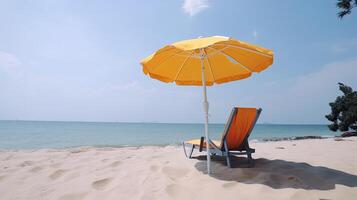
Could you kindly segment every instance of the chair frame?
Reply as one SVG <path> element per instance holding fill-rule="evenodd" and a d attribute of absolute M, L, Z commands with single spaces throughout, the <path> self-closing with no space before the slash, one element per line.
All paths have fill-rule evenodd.
<path fill-rule="evenodd" d="M 262 109 L 261 108 L 257 109 L 257 112 L 255 120 L 252 127 L 250 129 L 246 135 L 243 141 L 239 147 L 235 149 L 228 149 L 227 140 L 226 141 L 227 133 L 228 135 L 232 122 L 233 124 L 233 118 L 237 116 L 236 115 L 239 109 L 239 107 L 234 107 L 229 117 L 228 122 L 225 127 L 221 141 L 221 143 L 219 147 L 214 144 L 210 139 L 209 144 L 212 148 L 210 150 L 210 154 L 214 155 L 218 155 L 222 156 L 226 158 L 227 166 L 231 168 L 231 162 L 230 157 L 236 155 L 247 155 L 248 160 L 249 164 L 254 165 L 254 161 L 252 157 L 252 153 L 255 153 L 255 149 L 250 148 L 249 144 L 248 139 L 252 131 L 255 126 L 258 119 L 262 111 Z M 197 146 L 198 145 L 192 145 L 192 146 L 189 153 L 186 152 L 186 147 L 187 143 L 183 142 L 183 146 L 184 152 L 186 157 L 191 158 L 194 150 Z M 200 142 L 199 148 L 199 152 L 206 151 L 206 147 L 204 139 L 204 137 L 201 137 Z"/>

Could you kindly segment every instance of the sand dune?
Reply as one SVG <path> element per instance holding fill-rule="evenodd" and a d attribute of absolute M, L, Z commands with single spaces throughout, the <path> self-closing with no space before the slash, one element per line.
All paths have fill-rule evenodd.
<path fill-rule="evenodd" d="M 210 176 L 206 175 L 205 157 L 198 153 L 194 154 L 194 159 L 185 158 L 180 146 L 155 147 L 97 148 L 87 147 L 58 150 L 47 149 L 37 150 L 0 150 L 0 189 L 1 199 L 56 199 L 65 200 L 98 199 L 223 199 L 356 199 L 357 193 L 357 146 L 357 138 L 340 141 L 334 141 L 333 139 L 252 143 L 257 152 L 255 156 L 256 161 L 254 167 L 250 169 L 244 158 L 233 158 L 233 168 L 227 168 L 224 159 L 215 156 L 212 169 L 214 173 Z"/>

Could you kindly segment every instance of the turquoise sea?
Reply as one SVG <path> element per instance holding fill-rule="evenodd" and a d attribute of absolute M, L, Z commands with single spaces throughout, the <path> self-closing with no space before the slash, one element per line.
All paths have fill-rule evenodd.
<path fill-rule="evenodd" d="M 0 121 L 0 149 L 28 149 L 51 148 L 59 148 L 83 146 L 130 146 L 153 145 L 159 145 L 178 144 L 185 140 L 189 139 L 198 138 L 203 135 L 203 124 L 187 124 L 165 123 L 130 123 L 108 122 L 59 122 L 37 121 Z M 287 125 L 257 124 L 251 135 L 250 139 L 262 140 L 268 138 L 278 138 L 296 136 L 305 136 L 309 135 L 318 136 L 335 136 L 334 132 L 329 131 L 326 125 Z M 219 139 L 224 128 L 224 124 L 210 124 L 209 127 L 211 139 Z"/>

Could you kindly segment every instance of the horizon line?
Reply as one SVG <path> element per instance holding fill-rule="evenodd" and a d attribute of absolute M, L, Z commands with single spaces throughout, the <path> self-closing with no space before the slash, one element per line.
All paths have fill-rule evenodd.
<path fill-rule="evenodd" d="M 59 122 L 78 123 L 138 123 L 157 124 L 204 124 L 204 122 L 172 122 L 152 121 L 86 121 L 68 120 L 70 121 L 62 120 L 22 120 L 24 119 L 19 120 L 9 119 L 11 120 L 4 119 L 0 119 L 0 123 L 2 121 L 9 121 L 14 122 L 18 121 L 23 122 Z M 325 125 L 327 126 L 329 124 L 309 123 L 279 123 L 261 122 L 257 122 L 257 124 L 262 125 Z M 226 122 L 212 122 L 208 124 L 226 124 Z"/>

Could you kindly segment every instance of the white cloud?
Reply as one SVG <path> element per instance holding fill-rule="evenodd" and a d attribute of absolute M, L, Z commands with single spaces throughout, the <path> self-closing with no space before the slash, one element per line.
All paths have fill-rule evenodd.
<path fill-rule="evenodd" d="M 109 90 L 118 91 L 122 91 L 135 90 L 139 88 L 140 87 L 137 81 L 131 81 L 133 82 L 124 83 L 126 84 L 118 85 L 110 84 L 107 86 Z"/>
<path fill-rule="evenodd" d="M 184 0 L 183 6 L 182 7 L 185 13 L 190 14 L 188 15 L 193 16 L 202 11 L 210 7 L 209 6 L 208 0 Z"/>
<path fill-rule="evenodd" d="M 0 74 L 1 72 L 13 78 L 15 78 L 21 76 L 22 72 L 20 68 L 21 63 L 22 64 L 20 60 L 13 54 L 1 51 L 0 52 Z"/>
<path fill-rule="evenodd" d="M 322 66 L 310 66 L 314 71 L 309 73 L 305 73 L 298 76 L 279 74 L 274 79 L 268 78 L 269 74 L 274 72 L 274 66 L 261 74 L 256 74 L 248 79 L 238 82 L 210 88 L 209 93 L 213 98 L 210 98 L 212 104 L 211 108 L 212 121 L 217 122 L 224 122 L 231 108 L 237 105 L 245 107 L 260 107 L 264 110 L 258 123 L 316 124 L 326 124 L 330 122 L 324 116 L 330 112 L 329 103 L 335 100 L 336 97 L 342 94 L 339 90 L 337 82 L 341 82 L 352 87 L 355 91 L 357 88 L 357 80 L 355 76 L 357 69 L 357 56 L 356 58 L 332 63 Z M 217 87 L 229 87 L 229 92 L 223 94 L 221 88 Z"/>
<path fill-rule="evenodd" d="M 337 96 L 341 94 L 338 89 L 337 82 L 342 82 L 356 89 L 357 85 L 355 74 L 357 67 L 357 59 L 353 59 L 329 64 L 323 67 L 318 71 L 298 77 L 295 79 L 287 81 L 277 81 L 278 84 L 271 85 L 269 89 L 265 88 L 265 91 L 255 97 L 254 99 L 259 99 L 259 104 L 266 110 L 264 120 L 267 122 L 272 122 L 277 123 L 281 122 L 290 123 L 328 123 L 324 116 L 330 112 L 329 102 L 334 101 Z"/>
<path fill-rule="evenodd" d="M 114 83 L 108 83 L 97 89 L 96 89 L 94 93 L 98 95 L 101 95 L 115 93 L 121 93 L 125 92 L 126 93 L 141 94 L 141 95 L 145 93 L 146 94 L 152 94 L 156 92 L 156 89 L 154 88 L 149 88 L 144 86 L 137 81 L 135 80 L 124 83 L 120 83 L 122 84 L 117 83 L 113 84 Z"/>
<path fill-rule="evenodd" d="M 337 53 L 345 53 L 349 51 L 353 51 L 357 46 L 357 38 L 349 38 L 338 42 L 338 43 L 333 44 L 331 47 L 332 52 Z"/>
<path fill-rule="evenodd" d="M 3 69 L 8 68 L 19 65 L 20 63 L 21 65 L 21 63 L 18 58 L 14 55 L 6 52 L 0 51 L 0 68 Z"/>

